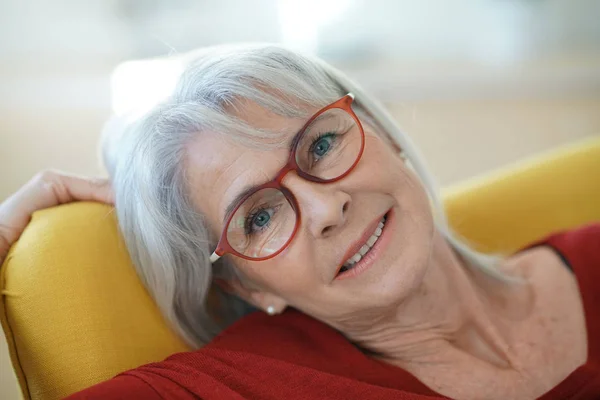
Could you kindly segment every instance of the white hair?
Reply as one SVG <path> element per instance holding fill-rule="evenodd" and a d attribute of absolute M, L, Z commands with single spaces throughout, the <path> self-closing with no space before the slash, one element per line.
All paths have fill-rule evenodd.
<path fill-rule="evenodd" d="M 186 176 L 185 149 L 187 144 L 203 131 L 208 130 L 231 136 L 250 146 L 266 143 L 281 147 L 284 139 L 280 133 L 253 127 L 230 114 L 240 106 L 240 100 L 249 100 L 279 115 L 287 117 L 309 117 L 306 113 L 307 105 L 317 108 L 325 106 L 351 91 L 355 96 L 354 109 L 358 115 L 394 140 L 401 149 L 430 197 L 436 226 L 456 252 L 470 265 L 500 279 L 505 277 L 495 268 L 498 258 L 477 252 L 453 234 L 448 225 L 437 185 L 413 142 L 401 130 L 382 106 L 342 73 L 321 60 L 300 54 L 275 45 L 210 46 L 178 57 L 185 63 L 185 68 L 174 90 L 167 99 L 131 123 L 116 118 L 106 124 L 103 134 L 102 153 L 114 187 L 119 227 L 137 272 L 165 317 L 186 342 L 195 348 L 203 345 L 229 324 L 248 312 L 249 307 L 233 296 L 226 295 L 212 285 L 214 277 L 228 278 L 236 272 L 226 259 L 218 261 L 213 270 L 209 258 L 218 238 L 210 237 L 207 223 L 192 202 Z"/>

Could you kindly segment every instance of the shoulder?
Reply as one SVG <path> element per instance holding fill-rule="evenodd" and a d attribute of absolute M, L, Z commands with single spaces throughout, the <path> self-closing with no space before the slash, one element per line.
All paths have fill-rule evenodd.
<path fill-rule="evenodd" d="M 558 231 L 544 237 L 530 244 L 520 251 L 508 258 L 514 262 L 507 264 L 514 265 L 524 266 L 528 272 L 531 267 L 550 264 L 554 266 L 559 265 L 563 267 L 563 269 L 570 270 L 576 274 L 581 273 L 600 264 L 600 223 L 592 223 L 572 229 Z M 597 269 L 600 274 L 600 265 Z"/>
<path fill-rule="evenodd" d="M 552 247 L 562 254 L 570 263 L 579 266 L 582 264 L 596 264 L 600 263 L 600 223 L 594 223 L 579 227 L 575 229 L 560 231 L 549 236 L 545 241 L 548 245 Z"/>
<path fill-rule="evenodd" d="M 523 273 L 534 286 L 537 297 L 544 300 L 539 303 L 544 305 L 545 311 L 555 314 L 567 310 L 559 319 L 563 320 L 578 314 L 585 314 L 590 342 L 590 354 L 600 358 L 600 343 L 596 343 L 593 338 L 600 337 L 600 298 L 597 294 L 600 288 L 600 223 L 586 225 L 573 229 L 556 232 L 533 244 L 523 251 L 519 252 L 512 257 L 517 268 L 523 268 Z"/>
<path fill-rule="evenodd" d="M 545 299 L 544 303 L 559 308 L 573 300 L 574 304 L 579 302 L 580 295 L 587 301 L 590 293 L 597 291 L 600 284 L 600 224 L 595 223 L 553 233 L 535 242 L 508 258 L 504 264 L 503 268 L 508 274 L 526 279 L 532 286 L 537 296 Z M 588 302 L 588 308 L 595 305 Z"/>

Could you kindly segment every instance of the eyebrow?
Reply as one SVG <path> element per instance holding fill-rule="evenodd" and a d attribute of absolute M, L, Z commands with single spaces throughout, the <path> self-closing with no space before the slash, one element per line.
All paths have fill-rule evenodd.
<path fill-rule="evenodd" d="M 234 197 L 230 202 L 226 208 L 225 213 L 223 217 L 223 226 L 226 222 L 230 215 L 236 208 L 241 200 L 255 190 L 260 184 L 256 185 L 249 185 L 245 186 L 243 190 Z M 304 130 L 305 126 L 296 132 L 289 144 L 288 149 L 290 154 L 294 149 L 294 147 L 299 139 Z M 336 117 L 331 114 L 321 114 L 311 122 L 330 119 Z"/>
<path fill-rule="evenodd" d="M 294 147 L 298 141 L 299 141 L 300 137 L 305 130 L 301 128 L 294 136 L 290 142 L 290 143 L 288 148 L 290 153 L 293 151 Z M 319 114 L 314 120 L 311 121 L 311 125 L 316 122 L 319 121 L 325 121 L 331 119 L 335 119 L 336 117 L 337 116 L 330 113 Z M 306 124 L 303 128 L 308 127 Z"/>
<path fill-rule="evenodd" d="M 259 185 L 249 185 L 244 188 L 241 192 L 237 194 L 233 200 L 229 203 L 225 211 L 223 219 L 223 226 L 226 222 L 230 215 L 236 208 L 241 200 L 255 190 Z"/>

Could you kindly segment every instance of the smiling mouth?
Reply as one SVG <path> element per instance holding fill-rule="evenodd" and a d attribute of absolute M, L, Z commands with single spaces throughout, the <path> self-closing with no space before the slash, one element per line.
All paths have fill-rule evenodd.
<path fill-rule="evenodd" d="M 377 226 L 371 235 L 360 248 L 356 253 L 346 260 L 336 275 L 339 275 L 344 272 L 352 270 L 359 262 L 362 258 L 369 254 L 371 250 L 375 245 L 379 239 L 383 232 L 387 218 L 387 212 L 381 219 L 377 225 Z"/>

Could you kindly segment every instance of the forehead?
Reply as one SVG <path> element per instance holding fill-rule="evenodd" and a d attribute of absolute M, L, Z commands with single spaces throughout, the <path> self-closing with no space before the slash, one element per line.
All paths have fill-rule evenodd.
<path fill-rule="evenodd" d="M 287 129 L 290 123 L 295 123 L 302 122 L 304 119 L 285 117 L 262 107 L 257 103 L 247 99 L 241 99 L 236 102 L 235 107 L 228 107 L 227 112 L 232 116 L 241 119 L 250 125 L 256 128 L 276 131 L 280 131 L 283 127 Z M 301 108 L 305 110 L 307 118 L 312 113 L 318 112 L 318 109 L 307 105 Z"/>
<path fill-rule="evenodd" d="M 249 186 L 256 186 L 273 179 L 275 175 L 285 164 L 289 156 L 289 143 L 296 132 L 302 128 L 307 119 L 288 118 L 269 111 L 252 102 L 245 102 L 233 115 L 241 119 L 256 128 L 275 131 L 284 136 L 282 147 L 274 149 L 264 144 L 261 149 L 261 141 L 257 140 L 254 146 L 250 146 L 236 140 L 225 132 L 202 131 L 186 147 L 186 160 L 187 180 L 194 205 L 206 216 L 212 228 L 216 230 L 221 229 L 222 219 L 229 203 L 239 193 Z M 307 115 L 318 110 L 307 109 Z"/>

